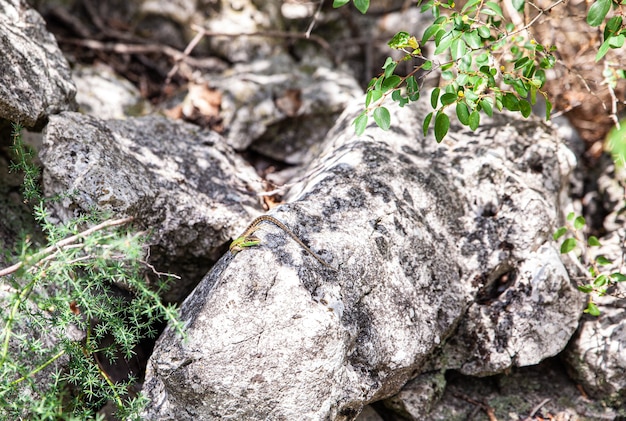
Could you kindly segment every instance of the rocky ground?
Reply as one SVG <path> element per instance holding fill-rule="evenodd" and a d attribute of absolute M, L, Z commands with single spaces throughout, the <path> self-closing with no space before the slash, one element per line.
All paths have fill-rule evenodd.
<path fill-rule="evenodd" d="M 287 180 L 294 165 L 309 161 L 325 133 L 319 133 L 319 127 L 329 128 L 347 103 L 358 94 L 385 61 L 386 42 L 402 22 L 418 32 L 424 23 L 409 2 L 390 1 L 372 5 L 371 13 L 364 17 L 347 8 L 334 11 L 326 4 L 309 40 L 289 34 L 305 32 L 316 8 L 295 2 L 266 2 L 263 9 L 242 1 L 232 9 L 214 2 L 183 2 L 175 9 L 156 2 L 88 1 L 63 6 L 52 1 L 36 4 L 69 61 L 78 90 L 77 101 L 82 111 L 104 118 L 117 118 L 157 111 L 225 134 L 228 144 L 254 165 L 258 173 L 249 175 L 250 185 Z M 624 100 L 626 88 L 623 80 L 612 90 L 604 82 L 603 67 L 593 62 L 600 41 L 599 32 L 584 26 L 585 3 L 574 1 L 540 19 L 533 35 L 542 42 L 556 44 L 563 64 L 556 67 L 547 88 L 555 104 L 555 112 L 568 118 L 584 141 L 579 161 L 584 175 L 584 188 L 575 188 L 596 236 L 611 236 L 619 250 L 623 222 L 618 211 L 623 204 L 623 180 L 611 173 L 607 159 L 601 155 L 604 139 L 613 122 L 612 117 L 623 111 L 623 101 L 611 109 L 615 98 Z M 625 419 L 624 409 L 603 403 L 602 398 L 619 391 L 598 387 L 590 391 L 579 385 L 590 380 L 566 370 L 567 352 L 534 366 L 508 369 L 505 373 L 483 378 L 465 376 L 454 370 L 434 374 L 415 388 L 436 397 L 425 420 L 473 420 L 594 420 Z M 412 405 L 410 396 L 376 403 L 361 415 L 361 420 L 419 419 L 425 408 Z M 621 322 L 609 307 L 620 314 L 624 304 L 617 299 L 607 302 L 607 315 L 601 321 L 603 330 Z M 6 174 L 10 207 L 22 207 L 15 178 Z M 193 263 L 217 260 L 220 246 L 208 243 L 204 249 L 213 249 L 213 255 L 193 255 Z M 193 25 L 203 24 L 208 32 L 194 40 L 198 42 L 190 56 L 181 55 L 198 32 Z M 232 35 L 217 37 L 235 24 L 238 32 L 257 33 L 247 37 Z M 611 51 L 606 60 L 625 64 L 623 51 Z M 271 27 L 280 13 L 291 16 L 279 29 Z M 189 277 L 198 280 L 209 267 L 199 265 Z M 283 147 L 304 140 L 310 143 L 294 152 Z M 262 203 L 266 208 L 281 200 L 281 196 L 268 196 Z M 240 173 L 238 158 L 228 158 L 231 171 Z M 172 300 L 181 300 L 192 286 L 185 285 Z M 285 52 L 284 58 L 260 65 L 265 56 L 279 56 Z M 586 315 L 587 326 L 593 331 L 596 320 Z M 529 22 L 534 15 L 530 12 L 516 17 Z M 320 95 L 326 86 L 332 86 L 333 95 Z M 618 333 L 610 333 L 594 337 L 598 342 Z M 101 99 L 112 92 L 117 92 L 115 101 Z M 577 335 L 570 346 L 573 350 L 581 340 Z M 241 90 L 232 89 L 235 77 Z M 197 199 L 184 197 L 181 204 Z"/>

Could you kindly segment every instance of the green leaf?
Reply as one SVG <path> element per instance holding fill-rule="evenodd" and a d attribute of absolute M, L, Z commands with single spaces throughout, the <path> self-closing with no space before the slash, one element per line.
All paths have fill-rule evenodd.
<path fill-rule="evenodd" d="M 448 49 L 454 40 L 453 33 L 454 32 L 446 32 L 441 38 L 438 43 L 436 42 L 437 46 L 434 52 L 434 56 L 442 53 Z"/>
<path fill-rule="evenodd" d="M 521 12 L 524 8 L 525 4 L 525 0 L 512 0 L 512 4 L 516 11 Z"/>
<path fill-rule="evenodd" d="M 353 123 L 355 126 L 355 132 L 357 136 L 361 136 L 364 132 L 366 128 L 368 120 L 368 115 L 364 112 L 358 116 L 354 121 Z"/>
<path fill-rule="evenodd" d="M 618 32 L 621 28 L 622 24 L 622 17 L 620 16 L 614 16 L 608 21 L 605 27 L 604 34 L 605 39 L 609 37 L 610 34 L 614 34 Z"/>
<path fill-rule="evenodd" d="M 587 17 L 587 22 L 590 26 L 595 27 L 599 26 L 604 20 L 606 16 L 610 9 L 611 4 L 611 0 L 597 0 L 590 8 Z"/>
<path fill-rule="evenodd" d="M 605 143 L 607 149 L 609 150 L 614 161 L 618 166 L 623 167 L 626 163 L 626 125 L 623 121 L 619 130 L 615 126 L 610 130 L 606 138 Z"/>
<path fill-rule="evenodd" d="M 587 242 L 589 246 L 601 246 L 601 245 L 598 239 L 595 236 L 591 236 L 588 238 L 588 242 Z"/>
<path fill-rule="evenodd" d="M 503 96 L 502 101 L 502 105 L 507 109 L 511 111 L 518 111 L 520 110 L 519 105 L 519 99 L 513 94 L 509 92 Z"/>
<path fill-rule="evenodd" d="M 472 131 L 474 131 L 479 127 L 480 121 L 480 113 L 475 110 L 470 114 L 469 119 L 469 126 Z"/>
<path fill-rule="evenodd" d="M 427 114 L 423 122 L 423 132 L 424 136 L 426 136 L 433 116 L 433 112 L 429 112 L 431 113 Z"/>
<path fill-rule="evenodd" d="M 383 107 L 379 107 L 374 110 L 373 115 L 374 120 L 378 126 L 382 129 L 386 131 L 390 128 L 391 118 L 390 114 L 387 108 Z"/>
<path fill-rule="evenodd" d="M 526 97 L 528 94 L 528 88 L 527 83 L 520 79 L 518 79 L 508 78 L 508 82 L 505 79 L 505 83 L 510 83 L 511 84 L 512 84 L 516 92 L 522 97 Z"/>
<path fill-rule="evenodd" d="M 451 104 L 455 102 L 457 98 L 457 94 L 455 93 L 446 93 L 440 98 L 442 105 L 447 105 Z"/>
<path fill-rule="evenodd" d="M 411 92 L 415 92 L 419 91 L 419 85 L 413 75 L 412 75 L 406 78 L 407 91 Z"/>
<path fill-rule="evenodd" d="M 491 36 L 491 32 L 489 27 L 485 26 L 479 26 L 477 30 L 481 38 L 486 39 L 490 37 Z"/>
<path fill-rule="evenodd" d="M 441 26 L 437 24 L 434 24 L 425 29 L 421 42 L 422 46 L 424 44 L 440 30 L 441 30 Z"/>
<path fill-rule="evenodd" d="M 596 287 L 601 287 L 607 284 L 608 280 L 606 275 L 600 275 L 596 277 L 593 284 Z"/>
<path fill-rule="evenodd" d="M 495 107 L 499 110 L 497 111 L 502 111 L 503 107 L 503 94 L 501 93 L 496 92 L 494 96 L 495 100 Z"/>
<path fill-rule="evenodd" d="M 437 113 L 435 120 L 435 137 L 437 142 L 440 143 L 447 133 L 450 126 L 450 122 L 448 116 L 443 112 L 441 111 Z"/>
<path fill-rule="evenodd" d="M 523 99 L 521 99 L 518 104 L 519 104 L 520 111 L 522 115 L 526 118 L 528 118 L 532 112 L 532 108 L 529 102 Z"/>
<path fill-rule="evenodd" d="M 385 63 L 382 68 L 385 70 L 384 75 L 385 79 L 386 78 L 392 75 L 397 65 L 397 62 L 390 57 L 387 57 Z"/>
<path fill-rule="evenodd" d="M 557 240 L 567 232 L 567 228 L 565 227 L 561 227 L 557 229 L 553 235 L 553 239 L 556 241 Z"/>
<path fill-rule="evenodd" d="M 338 8 L 342 6 L 343 6 L 349 2 L 349 0 L 334 0 L 333 3 L 333 8 Z"/>
<path fill-rule="evenodd" d="M 493 114 L 493 108 L 491 103 L 489 99 L 485 98 L 479 101 L 479 103 L 482 108 L 489 117 L 491 117 Z"/>
<path fill-rule="evenodd" d="M 442 79 L 446 80 L 450 80 L 454 79 L 454 73 L 450 70 L 445 70 L 447 71 L 443 71 L 441 74 Z M 450 86 L 449 84 L 448 86 Z"/>
<path fill-rule="evenodd" d="M 596 258 L 596 262 L 600 265 L 602 266 L 609 265 L 613 262 L 603 256 L 599 256 Z"/>
<path fill-rule="evenodd" d="M 368 91 L 366 95 L 365 106 L 368 107 L 371 103 L 375 103 L 377 101 L 382 97 L 383 93 L 381 90 L 376 89 L 372 89 Z"/>
<path fill-rule="evenodd" d="M 573 212 L 569 212 L 566 217 L 567 222 L 568 221 L 573 221 L 576 216 L 577 215 Z"/>
<path fill-rule="evenodd" d="M 576 245 L 576 240 L 573 238 L 567 238 L 562 244 L 560 250 L 561 254 L 565 254 L 568 253 L 574 249 Z"/>
<path fill-rule="evenodd" d="M 402 107 L 408 103 L 409 101 L 407 98 L 403 97 L 400 90 L 396 90 L 392 92 L 392 100 L 396 101 L 400 107 Z"/>
<path fill-rule="evenodd" d="M 610 38 L 606 40 L 605 40 L 600 47 L 599 49 L 598 47 L 598 51 L 596 54 L 596 62 L 600 61 L 609 51 L 609 48 L 611 48 L 611 46 L 608 42 L 612 39 Z"/>
<path fill-rule="evenodd" d="M 574 228 L 577 230 L 579 230 L 585 226 L 586 222 L 584 217 L 583 216 L 579 216 L 575 218 L 574 223 Z"/>
<path fill-rule="evenodd" d="M 462 39 L 458 38 L 451 43 L 450 48 L 451 55 L 453 60 L 457 60 L 462 57 L 463 57 L 467 50 L 465 42 Z"/>
<path fill-rule="evenodd" d="M 519 69 L 526 66 L 529 63 L 531 63 L 531 61 L 529 57 L 521 57 L 521 58 L 515 61 L 514 66 L 515 69 Z"/>
<path fill-rule="evenodd" d="M 471 8 L 477 5 L 481 0 L 469 0 L 463 7 L 461 11 L 462 13 Z"/>
<path fill-rule="evenodd" d="M 545 119 L 548 120 L 550 119 L 552 107 L 552 103 L 548 100 L 546 99 L 545 103 L 546 107 L 546 110 Z"/>
<path fill-rule="evenodd" d="M 549 55 L 545 57 L 543 57 L 540 61 L 540 67 L 544 69 L 548 69 L 553 68 L 556 62 L 556 57 L 553 55 Z"/>
<path fill-rule="evenodd" d="M 382 84 L 382 91 L 385 92 L 396 87 L 401 83 L 401 79 L 398 75 L 393 75 L 388 78 L 385 79 Z"/>
<path fill-rule="evenodd" d="M 496 3 L 492 1 L 487 1 L 485 4 L 486 7 L 494 11 L 497 16 L 502 17 L 503 17 L 503 13 L 499 5 Z"/>
<path fill-rule="evenodd" d="M 478 90 L 478 86 L 480 85 L 480 80 L 483 80 L 479 78 L 478 81 L 475 81 L 476 85 L 473 89 L 468 89 L 464 91 L 465 96 L 467 100 L 474 102 L 478 100 L 479 96 L 473 91 Z"/>
<path fill-rule="evenodd" d="M 583 286 L 578 286 L 577 289 L 582 292 L 585 293 L 591 293 L 593 290 L 593 286 L 589 285 L 585 285 Z"/>
<path fill-rule="evenodd" d="M 593 302 L 589 302 L 587 307 L 588 308 L 584 310 L 584 312 L 596 317 L 600 315 L 601 313 L 598 307 Z"/>
<path fill-rule="evenodd" d="M 363 14 L 365 14 L 369 8 L 370 2 L 369 0 L 354 0 L 354 3 L 357 9 Z"/>
<path fill-rule="evenodd" d="M 457 117 L 462 124 L 467 126 L 468 124 L 469 126 L 469 110 L 466 104 L 462 102 L 458 102 L 456 106 L 456 113 Z"/>
<path fill-rule="evenodd" d="M 429 61 L 424 62 L 422 65 L 422 69 L 427 71 L 432 69 L 432 61 L 429 60 Z"/>
<path fill-rule="evenodd" d="M 623 33 L 614 37 L 609 38 L 609 44 L 612 49 L 617 49 L 623 47 L 626 37 Z"/>
<path fill-rule="evenodd" d="M 405 47 L 408 43 L 411 36 L 408 32 L 401 31 L 401 32 L 396 33 L 388 43 L 388 46 L 393 49 L 400 49 Z"/>
<path fill-rule="evenodd" d="M 479 31 L 477 30 L 472 30 L 472 31 L 464 33 L 462 37 L 470 48 L 476 49 L 481 48 L 482 44 L 481 36 L 479 35 Z"/>
<path fill-rule="evenodd" d="M 431 105 L 433 109 L 437 108 L 439 97 L 440 92 L 440 88 L 434 88 L 431 94 Z"/>
<path fill-rule="evenodd" d="M 610 275 L 610 277 L 616 282 L 621 282 L 626 281 L 626 277 L 624 274 L 617 272 Z"/>

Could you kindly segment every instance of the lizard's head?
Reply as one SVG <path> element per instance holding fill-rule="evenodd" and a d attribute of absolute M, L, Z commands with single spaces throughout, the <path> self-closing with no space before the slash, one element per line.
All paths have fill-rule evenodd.
<path fill-rule="evenodd" d="M 262 241 L 258 238 L 253 236 L 247 236 L 243 237 L 240 237 L 236 239 L 230 244 L 229 249 L 233 255 L 237 253 L 247 247 L 257 246 Z"/>

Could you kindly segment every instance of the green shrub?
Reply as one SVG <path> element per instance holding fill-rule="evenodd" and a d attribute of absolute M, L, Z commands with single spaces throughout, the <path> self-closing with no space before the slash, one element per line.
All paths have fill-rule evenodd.
<path fill-rule="evenodd" d="M 31 163 L 32 152 L 21 142 L 20 127 L 15 125 L 13 135 L 15 160 L 10 169 L 24 172 L 24 198 L 34 202 L 34 214 L 49 242 L 45 247 L 35 248 L 26 237 L 16 254 L 17 264 L 0 271 L 0 318 L 2 322 L 0 333 L 0 419 L 8 420 L 23 419 L 46 420 L 95 418 L 99 408 L 109 401 L 115 403 L 118 419 L 136 419 L 146 399 L 133 392 L 131 387 L 137 378 L 114 382 L 105 370 L 103 362 L 115 363 L 119 359 L 127 360 L 133 357 L 137 345 L 145 338 L 153 338 L 157 333 L 154 326 L 160 321 L 169 321 L 182 333 L 176 309 L 161 302 L 160 297 L 170 279 L 166 275 L 151 286 L 147 280 L 146 236 L 123 227 L 131 222 L 133 218 L 107 219 L 94 212 L 61 224 L 53 223 L 38 187 L 39 170 Z"/>

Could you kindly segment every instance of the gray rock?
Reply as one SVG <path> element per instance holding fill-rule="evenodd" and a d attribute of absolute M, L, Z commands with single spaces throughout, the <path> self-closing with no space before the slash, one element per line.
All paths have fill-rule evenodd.
<path fill-rule="evenodd" d="M 47 195 L 62 195 L 63 199 L 53 204 L 59 216 L 64 220 L 93 209 L 111 213 L 117 216 L 128 215 L 134 216 L 139 225 L 151 231 L 151 255 L 161 271 L 168 270 L 183 276 L 165 298 L 171 300 L 181 299 L 206 271 L 209 264 L 221 255 L 227 242 L 243 229 L 245 221 L 260 210 L 260 203 L 254 192 L 261 190 L 259 178 L 250 167 L 226 145 L 222 137 L 213 132 L 199 130 L 195 126 L 158 117 L 131 118 L 125 121 L 103 120 L 75 113 L 66 112 L 52 117 L 46 129 L 41 159 L 44 165 L 44 186 Z"/>
<path fill-rule="evenodd" d="M 284 50 L 284 38 L 280 36 L 242 36 L 242 34 L 255 34 L 282 29 L 284 24 L 280 12 L 281 0 L 272 0 L 260 2 L 249 0 L 219 0 L 210 5 L 211 13 L 205 13 L 204 27 L 214 34 L 208 40 L 212 52 L 232 63 L 248 63 L 267 57 Z M 219 36 L 219 34 L 233 34 L 230 36 Z"/>
<path fill-rule="evenodd" d="M 587 316 L 582 322 L 576 334 L 566 350 L 565 357 L 571 370 L 572 377 L 576 379 L 592 397 L 602 399 L 617 407 L 624 406 L 626 398 L 626 286 L 622 283 L 615 283 L 609 288 L 607 296 L 598 296 L 594 294 L 593 299 L 602 314 L 598 317 Z M 591 248 L 590 261 L 602 255 L 614 263 L 599 267 L 603 274 L 624 273 L 623 265 L 625 230 L 622 228 L 600 238 L 601 245 L 598 249 Z M 606 217 L 614 220 L 616 211 Z M 592 279 L 586 279 L 580 284 L 591 283 Z"/>
<path fill-rule="evenodd" d="M 152 402 L 145 414 L 148 419 L 354 419 L 366 404 L 394 395 L 411 379 L 433 367 L 432 355 L 451 339 L 467 314 L 489 314 L 492 305 L 502 309 L 503 320 L 515 323 L 515 330 L 495 320 L 464 325 L 457 345 L 445 350 L 444 367 L 473 366 L 479 373 L 500 372 L 511 366 L 535 363 L 561 350 L 575 329 L 583 299 L 568 279 L 550 238 L 568 206 L 567 189 L 576 158 L 545 125 L 535 120 L 521 121 L 504 115 L 485 122 L 476 134 L 454 124 L 448 141 L 441 144 L 421 135 L 421 117 L 427 112 L 424 104 L 402 109 L 389 105 L 395 125 L 389 133 L 370 126 L 362 137 L 355 137 L 351 123 L 361 109 L 360 102 L 345 113 L 329 134 L 320 157 L 311 163 L 307 177 L 288 192 L 287 203 L 271 213 L 294 229 L 322 258 L 340 269 L 336 271 L 322 267 L 279 229 L 267 223 L 257 233 L 263 244 L 233 256 L 228 253 L 211 271 L 181 306 L 187 335 L 183 342 L 168 328 L 159 339 L 148 365 L 144 392 Z M 469 333 L 484 354 L 486 360 L 478 367 L 475 353 L 464 354 L 458 349 Z M 498 285 L 507 273 L 511 282 Z M 511 319 L 515 309 L 522 312 L 519 318 Z M 540 323 L 528 318 L 543 317 Z M 533 354 L 524 351 L 522 341 Z"/>
<path fill-rule="evenodd" d="M 207 82 L 224 93 L 221 111 L 227 129 L 226 136 L 230 145 L 238 151 L 251 147 L 274 159 L 292 164 L 300 164 L 309 161 L 319 153 L 320 144 L 338 116 L 352 100 L 362 95 L 362 91 L 352 75 L 339 69 L 332 69 L 328 63 L 311 63 L 297 64 L 286 53 L 250 63 L 236 65 L 220 76 L 211 76 Z"/>
<path fill-rule="evenodd" d="M 565 356 L 573 378 L 582 385 L 585 391 L 595 398 L 605 400 L 613 406 L 622 408 L 626 402 L 626 353 L 624 349 L 626 344 L 626 300 L 624 299 L 626 288 L 620 285 L 613 293 L 621 298 L 612 297 L 594 298 L 601 311 L 601 316 L 597 318 L 590 316 L 584 320 L 574 338 L 568 346 Z"/>
<path fill-rule="evenodd" d="M 443 394 L 446 387 L 446 380 L 443 372 L 427 372 L 421 374 L 416 378 L 407 383 L 398 394 L 384 401 L 384 405 L 392 411 L 408 419 L 421 419 L 426 414 L 430 413 L 434 405 L 439 401 Z"/>
<path fill-rule="evenodd" d="M 580 325 L 578 331 L 566 350 L 565 357 L 569 365 L 572 377 L 576 379 L 591 396 L 604 400 L 617 407 L 624 407 L 626 401 L 626 284 L 613 282 L 604 297 L 594 294 L 593 299 L 602 313 L 599 317 L 586 316 Z M 587 197 L 591 210 L 603 216 L 602 220 L 594 221 L 598 228 L 603 228 L 607 234 L 599 238 L 600 247 L 587 247 L 587 253 L 581 257 L 582 262 L 588 266 L 600 256 L 610 260 L 612 264 L 598 265 L 599 273 L 607 275 L 617 273 L 625 274 L 624 269 L 624 244 L 626 237 L 626 223 L 624 215 L 624 191 L 623 182 L 625 174 L 624 168 L 614 165 L 609 156 L 604 156 L 592 175 L 598 187 L 591 190 L 598 197 L 593 200 Z M 581 285 L 590 284 L 593 280 L 588 277 L 584 277 L 578 281 Z M 594 203 L 599 206 L 596 210 L 592 207 Z"/>
<path fill-rule="evenodd" d="M 123 119 L 129 116 L 138 116 L 147 114 L 150 110 L 150 104 L 142 98 L 138 88 L 125 79 L 114 73 L 112 69 L 105 65 L 97 65 L 95 66 L 76 66 L 73 70 L 73 75 L 78 91 L 76 97 L 80 112 L 92 115 L 102 119 Z"/>
<path fill-rule="evenodd" d="M 569 377 L 557 358 L 544 361 L 539 365 L 512 369 L 510 372 L 488 377 L 480 378 L 451 373 L 447 377 L 448 381 L 443 397 L 428 414 L 412 418 L 416 420 L 440 421 L 495 420 L 530 420 L 549 419 L 561 421 L 602 420 L 609 421 L 618 419 L 625 412 L 613 410 L 600 402 L 592 401 L 582 394 Z"/>
<path fill-rule="evenodd" d="M 355 421 L 383 421 L 384 419 L 370 406 L 365 406 L 362 411 L 358 416 Z"/>
<path fill-rule="evenodd" d="M 28 128 L 41 129 L 50 115 L 75 108 L 74 99 L 76 92 L 70 73 L 69 65 L 59 49 L 55 39 L 46 29 L 46 25 L 40 14 L 31 9 L 24 0 L 0 0 L 0 47 L 3 57 L 0 63 L 0 118 L 20 123 Z"/>

